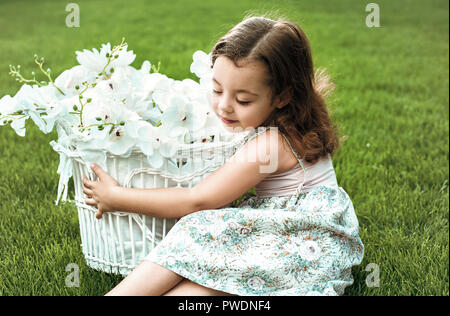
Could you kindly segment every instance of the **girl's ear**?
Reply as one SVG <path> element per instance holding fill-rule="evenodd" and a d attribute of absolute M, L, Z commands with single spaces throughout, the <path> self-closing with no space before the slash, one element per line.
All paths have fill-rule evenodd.
<path fill-rule="evenodd" d="M 288 87 L 280 94 L 275 98 L 275 107 L 279 109 L 283 108 L 285 106 L 291 101 L 292 95 L 292 87 Z"/>

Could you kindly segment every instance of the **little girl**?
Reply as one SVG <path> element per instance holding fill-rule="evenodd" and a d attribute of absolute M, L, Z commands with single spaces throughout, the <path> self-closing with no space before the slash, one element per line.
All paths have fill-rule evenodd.
<path fill-rule="evenodd" d="M 324 100 L 324 89 L 330 85 L 322 72 L 315 78 L 309 42 L 301 29 L 294 23 L 281 20 L 276 21 L 262 17 L 251 17 L 239 23 L 217 42 L 212 51 L 213 73 L 212 105 L 215 112 L 229 130 L 254 128 L 259 130 L 221 167 L 213 172 L 191 189 L 182 188 L 138 189 L 123 188 L 96 164 L 93 168 L 100 181 L 84 181 L 84 192 L 88 197 L 85 203 L 98 207 L 98 218 L 105 212 L 116 210 L 138 212 L 156 217 L 181 218 L 153 251 L 117 286 L 107 295 L 342 295 L 346 287 L 354 283 L 350 268 L 362 262 L 364 247 L 359 237 L 358 223 L 350 197 L 337 183 L 330 155 L 338 148 L 337 132 L 330 119 Z M 229 205 L 251 189 L 255 188 L 256 196 L 247 195 L 233 207 Z M 275 169 L 268 172 L 261 172 L 266 164 L 275 165 Z M 272 152 L 268 162 L 263 159 L 268 151 Z"/>

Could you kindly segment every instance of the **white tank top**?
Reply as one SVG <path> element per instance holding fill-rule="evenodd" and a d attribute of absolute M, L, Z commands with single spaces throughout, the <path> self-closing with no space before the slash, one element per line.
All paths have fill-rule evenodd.
<path fill-rule="evenodd" d="M 294 194 L 299 186 L 303 183 L 299 192 L 300 194 L 306 192 L 319 185 L 333 186 L 337 187 L 338 186 L 330 154 L 320 158 L 316 163 L 312 164 L 307 162 L 303 162 L 306 172 L 306 177 L 303 169 L 299 163 L 293 168 L 287 171 L 277 174 L 270 175 L 254 187 L 257 196 L 263 198 L 275 196 L 285 196 Z"/>

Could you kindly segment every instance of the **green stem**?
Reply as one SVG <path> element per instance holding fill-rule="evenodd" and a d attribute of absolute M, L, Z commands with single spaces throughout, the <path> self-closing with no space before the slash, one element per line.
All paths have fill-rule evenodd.
<path fill-rule="evenodd" d="M 122 38 L 122 42 L 118 45 L 114 47 L 109 56 L 107 60 L 107 62 L 103 69 L 100 73 L 101 74 L 105 77 L 103 78 L 107 78 L 106 71 L 106 69 L 111 62 L 114 57 L 114 54 L 120 49 L 124 46 L 125 46 L 126 43 L 124 43 L 125 39 L 126 38 Z"/>

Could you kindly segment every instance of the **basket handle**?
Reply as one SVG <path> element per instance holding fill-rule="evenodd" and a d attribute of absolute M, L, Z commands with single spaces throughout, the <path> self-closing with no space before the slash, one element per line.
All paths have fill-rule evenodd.
<path fill-rule="evenodd" d="M 152 169 L 146 168 L 138 168 L 134 169 L 128 173 L 124 180 L 124 187 L 129 188 L 131 188 L 131 182 L 134 176 L 144 173 L 149 174 L 155 175 L 160 173 L 160 171 Z"/>

